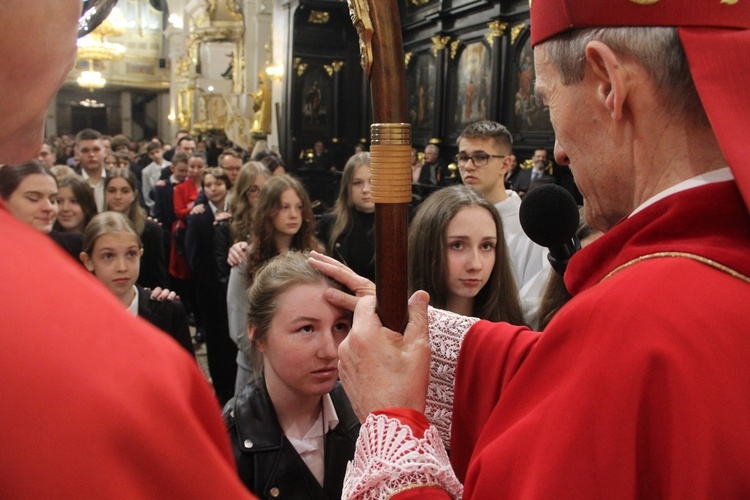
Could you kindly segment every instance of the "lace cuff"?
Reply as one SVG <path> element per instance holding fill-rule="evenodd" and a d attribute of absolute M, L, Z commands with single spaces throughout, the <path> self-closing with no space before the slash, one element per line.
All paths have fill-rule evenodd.
<path fill-rule="evenodd" d="M 406 489 L 431 486 L 443 489 L 453 498 L 462 498 L 463 488 L 453 471 L 438 431 L 432 427 L 425 431 L 424 438 L 415 438 L 411 428 L 394 418 L 370 414 L 360 430 L 354 459 L 348 464 L 344 482 L 342 498 L 363 500 L 389 498 L 393 495 Z"/>
<path fill-rule="evenodd" d="M 447 449 L 450 445 L 452 413 L 454 397 L 454 382 L 458 356 L 465 334 L 480 319 L 464 316 L 430 307 L 428 311 L 430 336 L 432 349 L 431 358 L 430 375 L 425 413 L 430 423 L 436 427 L 443 438 Z"/>

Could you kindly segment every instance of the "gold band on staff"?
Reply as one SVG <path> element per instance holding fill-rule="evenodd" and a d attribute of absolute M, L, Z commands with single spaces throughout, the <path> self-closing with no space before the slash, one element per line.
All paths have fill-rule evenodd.
<path fill-rule="evenodd" d="M 410 203 L 412 198 L 411 187 L 412 182 L 410 165 L 411 161 L 411 138 L 410 123 L 377 123 L 371 125 L 371 144 L 370 153 L 372 185 L 372 198 L 375 203 Z"/>

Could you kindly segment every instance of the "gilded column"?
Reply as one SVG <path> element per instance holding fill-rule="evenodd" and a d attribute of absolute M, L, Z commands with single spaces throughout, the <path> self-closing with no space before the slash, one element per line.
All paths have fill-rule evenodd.
<path fill-rule="evenodd" d="M 509 23 L 502 22 L 497 19 L 488 23 L 489 31 L 486 37 L 491 47 L 491 66 L 495 71 L 495 68 L 500 68 L 500 72 L 495 72 L 498 77 L 492 79 L 490 91 L 489 108 L 489 112 L 488 117 L 493 120 L 500 121 L 500 103 L 506 89 L 503 88 L 503 83 L 506 79 L 506 67 L 503 63 L 507 49 L 506 39 L 503 35 Z"/>

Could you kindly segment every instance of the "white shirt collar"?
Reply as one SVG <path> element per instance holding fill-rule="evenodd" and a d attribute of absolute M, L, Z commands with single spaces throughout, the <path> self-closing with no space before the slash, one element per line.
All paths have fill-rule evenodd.
<path fill-rule="evenodd" d="M 137 316 L 138 314 L 139 291 L 135 285 L 133 285 L 134 296 L 133 299 L 127 309 L 133 316 Z"/>
<path fill-rule="evenodd" d="M 208 204 L 212 211 L 214 216 L 216 216 L 219 212 L 219 208 L 210 201 L 208 201 Z M 225 198 L 223 210 L 220 212 L 227 212 L 229 208 L 229 195 L 227 194 Z"/>
<path fill-rule="evenodd" d="M 82 167 L 81 168 L 81 175 L 84 179 L 88 181 L 90 177 L 86 170 Z M 102 173 L 101 177 L 100 182 L 106 178 L 107 176 L 107 172 L 106 168 L 102 168 Z"/>
<path fill-rule="evenodd" d="M 629 217 L 641 211 L 647 207 L 669 196 L 682 191 L 709 184 L 734 180 L 734 177 L 729 167 L 724 167 L 719 169 L 687 179 L 651 197 L 633 211 Z"/>
<path fill-rule="evenodd" d="M 322 398 L 322 408 L 315 422 L 302 439 L 300 439 L 289 436 L 294 432 L 284 431 L 289 441 L 306 464 L 321 486 L 324 484 L 324 459 L 325 443 L 324 434 L 333 429 L 339 424 L 339 420 L 331 398 L 329 394 L 325 394 Z"/>

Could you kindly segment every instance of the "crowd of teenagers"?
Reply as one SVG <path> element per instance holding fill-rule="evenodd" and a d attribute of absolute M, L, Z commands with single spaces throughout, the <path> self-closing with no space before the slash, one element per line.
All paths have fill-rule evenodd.
<path fill-rule="evenodd" d="M 0 169 L 3 202 L 13 215 L 48 235 L 97 278 L 131 314 L 142 317 L 175 339 L 194 358 L 196 346 L 204 341 L 210 382 L 222 406 L 241 481 L 257 494 L 266 495 L 273 490 L 314 497 L 340 497 L 347 460 L 352 459 L 359 423 L 337 378 L 338 346 L 351 329 L 352 312 L 330 305 L 323 296 L 326 288 L 342 286 L 307 264 L 310 252 L 329 255 L 368 280 L 375 280 L 374 219 L 369 152 L 355 152 L 342 170 L 339 198 L 328 213 L 316 217 L 304 184 L 277 166 L 284 163 L 274 152 L 243 162 L 250 155 L 230 148 L 220 152 L 213 167 L 190 135 L 181 134 L 168 161 L 160 141 L 151 141 L 145 148 L 151 162 L 138 169 L 137 157 L 122 150 L 123 162 L 109 162 L 107 139 L 93 129 L 84 129 L 73 139 L 72 160 L 50 168 L 44 161 L 53 144 L 45 142 L 37 159 Z M 548 279 L 541 250 L 518 232 L 518 195 L 503 186 L 509 163 L 498 162 L 494 179 L 478 183 L 474 177 L 493 151 L 510 149 L 510 133 L 499 123 L 482 121 L 469 127 L 459 140 L 458 166 L 467 183 L 439 188 L 414 210 L 409 237 L 409 289 L 429 291 L 433 306 L 468 316 L 523 325 L 536 317 L 520 293 L 519 275 L 530 281 Z M 491 197 L 499 188 L 514 208 L 498 208 Z M 565 297 L 556 292 L 547 302 L 560 306 Z M 127 143 L 113 139 L 114 146 Z"/>

